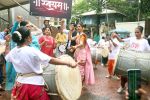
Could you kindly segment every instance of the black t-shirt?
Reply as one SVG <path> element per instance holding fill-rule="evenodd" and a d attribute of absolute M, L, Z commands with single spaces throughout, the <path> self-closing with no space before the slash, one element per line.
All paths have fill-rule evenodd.
<path fill-rule="evenodd" d="M 74 40 L 71 41 L 71 46 L 75 46 L 76 45 L 76 41 Z M 72 38 L 73 37 L 77 35 L 77 32 L 75 30 L 72 34 Z"/>
<path fill-rule="evenodd" d="M 76 45 L 76 41 L 75 40 L 71 40 L 71 42 L 70 46 L 75 46 Z M 77 35 L 77 31 L 75 31 L 72 33 L 72 37 L 76 36 Z M 65 47 L 68 47 L 69 39 L 67 42 L 67 46 Z"/>

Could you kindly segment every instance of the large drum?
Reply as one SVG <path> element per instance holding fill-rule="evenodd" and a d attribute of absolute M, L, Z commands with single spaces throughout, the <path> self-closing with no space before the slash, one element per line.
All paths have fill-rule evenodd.
<path fill-rule="evenodd" d="M 66 65 L 50 65 L 52 64 L 48 65 L 50 66 L 44 67 L 44 71 L 43 76 L 48 87 L 48 93 L 51 95 L 57 95 L 61 97 L 62 99 L 63 100 L 77 100 L 80 96 L 82 88 L 82 85 L 80 72 L 78 67 L 74 68 L 67 67 Z M 65 61 L 69 61 L 72 62 L 73 60 L 70 56 L 66 55 L 62 55 L 64 56 L 60 56 L 60 60 L 61 59 Z"/>
<path fill-rule="evenodd" d="M 66 50 L 66 45 L 64 44 L 62 44 L 58 46 L 58 50 L 62 53 L 65 54 Z"/>
<path fill-rule="evenodd" d="M 95 47 L 91 47 L 93 48 L 90 48 L 91 52 L 92 62 L 99 61 L 101 61 L 101 49 Z"/>
<path fill-rule="evenodd" d="M 115 69 L 114 71 L 116 71 L 113 73 L 120 75 L 127 76 L 127 70 L 130 69 L 140 69 L 141 71 L 141 78 L 144 80 L 150 81 L 150 74 L 149 76 L 150 70 L 150 52 L 138 52 L 125 50 L 121 49 L 118 56 Z"/>

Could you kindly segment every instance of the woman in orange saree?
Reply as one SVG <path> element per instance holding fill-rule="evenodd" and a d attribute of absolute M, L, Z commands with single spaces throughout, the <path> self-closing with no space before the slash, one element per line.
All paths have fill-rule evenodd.
<path fill-rule="evenodd" d="M 88 85 L 94 84 L 95 82 L 95 80 L 93 68 L 91 57 L 91 52 L 86 40 L 87 40 L 87 36 L 86 35 L 83 31 L 83 24 L 81 23 L 80 22 L 77 26 L 78 32 L 77 36 L 72 38 L 73 39 L 77 40 L 76 41 L 76 46 L 74 46 L 71 48 L 75 50 L 74 56 L 75 60 L 79 63 L 78 64 L 80 71 L 81 76 L 83 84 Z"/>

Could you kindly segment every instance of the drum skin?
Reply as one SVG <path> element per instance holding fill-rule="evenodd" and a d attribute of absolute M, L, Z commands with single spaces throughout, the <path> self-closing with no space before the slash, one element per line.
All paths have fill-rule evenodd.
<path fill-rule="evenodd" d="M 58 48 L 61 53 L 65 53 L 66 51 L 66 45 L 64 44 L 62 44 L 58 46 Z"/>
<path fill-rule="evenodd" d="M 150 70 L 150 52 L 138 52 L 126 50 L 121 49 L 117 58 L 116 67 L 115 65 L 114 73 L 118 75 L 127 76 L 127 70 L 130 69 L 140 69 L 141 71 L 141 79 L 146 81 L 150 81 L 150 74 L 149 76 Z"/>
<path fill-rule="evenodd" d="M 49 65 L 43 69 L 44 71 L 43 76 L 46 83 L 48 87 L 48 93 L 57 94 L 61 97 L 62 100 L 76 100 L 80 97 L 82 88 L 82 84 L 80 72 L 79 67 L 73 68 L 68 67 L 65 65 L 50 65 L 52 64 Z M 67 55 L 62 55 L 64 56 L 60 56 L 59 58 L 65 61 L 71 61 L 69 62 L 73 61 L 73 57 L 72 59 L 71 57 Z"/>

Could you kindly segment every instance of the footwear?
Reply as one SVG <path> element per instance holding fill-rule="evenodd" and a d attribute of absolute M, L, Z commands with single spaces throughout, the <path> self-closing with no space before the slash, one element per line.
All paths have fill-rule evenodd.
<path fill-rule="evenodd" d="M 117 91 L 117 93 L 121 93 L 120 94 L 124 92 L 125 90 L 125 86 L 124 88 L 120 87 Z"/>
<path fill-rule="evenodd" d="M 111 77 L 110 75 L 108 75 L 104 77 L 108 78 L 112 78 Z"/>
<path fill-rule="evenodd" d="M 120 80 L 121 79 L 117 76 L 115 75 L 111 77 L 116 80 Z"/>

